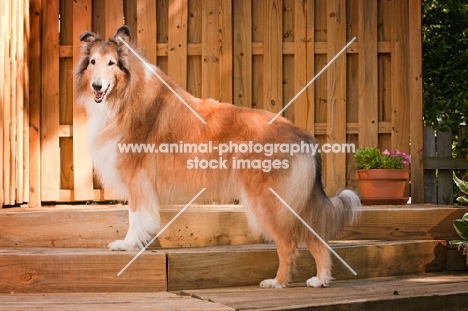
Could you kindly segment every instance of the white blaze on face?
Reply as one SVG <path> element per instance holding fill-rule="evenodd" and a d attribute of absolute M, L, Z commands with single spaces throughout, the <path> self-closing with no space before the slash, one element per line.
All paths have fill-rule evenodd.
<path fill-rule="evenodd" d="M 94 101 L 98 103 L 102 102 L 107 94 L 111 91 L 114 84 L 115 79 L 117 59 L 109 53 L 103 55 L 102 53 L 96 52 L 90 58 L 89 65 L 92 72 L 91 74 L 90 85 L 91 88 L 94 93 Z"/>

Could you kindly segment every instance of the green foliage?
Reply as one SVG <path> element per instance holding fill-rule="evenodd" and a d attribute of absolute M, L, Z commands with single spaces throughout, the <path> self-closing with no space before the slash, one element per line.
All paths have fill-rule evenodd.
<path fill-rule="evenodd" d="M 468 0 L 423 0 L 422 8 L 423 14 L 422 22 L 423 36 L 423 52 L 424 118 L 426 125 L 439 129 L 446 127 L 456 128 L 462 123 L 467 121 L 468 101 Z"/>
<path fill-rule="evenodd" d="M 410 164 L 410 156 L 403 152 L 396 150 L 392 152 L 387 150 L 381 151 L 376 148 L 366 147 L 362 147 L 355 152 L 354 159 L 359 169 L 401 169 Z"/>
<path fill-rule="evenodd" d="M 468 182 L 460 179 L 456 176 L 455 171 L 453 174 L 453 179 L 456 185 L 460 191 L 460 195 L 461 194 L 456 200 L 461 203 L 464 204 L 468 203 Z"/>
<path fill-rule="evenodd" d="M 454 227 L 458 235 L 460 236 L 461 240 L 453 240 L 449 242 L 452 245 L 456 245 L 458 246 L 458 250 L 463 250 L 463 255 L 467 255 L 468 239 L 468 213 L 465 213 L 463 217 L 460 219 L 455 219 L 453 222 Z M 466 263 L 468 266 L 468 255 L 466 258 Z"/>

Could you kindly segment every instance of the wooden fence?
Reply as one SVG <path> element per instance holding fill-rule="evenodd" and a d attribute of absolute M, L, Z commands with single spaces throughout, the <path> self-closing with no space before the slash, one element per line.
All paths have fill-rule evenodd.
<path fill-rule="evenodd" d="M 29 21 L 29 0 L 7 0 L 0 3 L 0 27 L 1 31 L 0 42 L 0 163 L 0 204 L 12 204 L 29 201 L 29 171 L 28 167 L 29 151 L 29 117 L 28 113 L 29 95 L 28 63 Z"/>
<path fill-rule="evenodd" d="M 23 186 L 23 197 L 18 197 L 16 202 L 28 201 L 32 206 L 48 201 L 80 201 L 112 199 L 112 195 L 101 189 L 93 174 L 85 143 L 86 119 L 83 111 L 73 105 L 73 68 L 78 59 L 79 33 L 92 30 L 108 38 L 124 23 L 130 26 L 133 37 L 150 62 L 156 64 L 191 93 L 199 97 L 211 97 L 241 106 L 278 111 L 354 36 L 358 39 L 314 83 L 311 87 L 283 113 L 286 117 L 315 135 L 321 143 L 353 143 L 358 146 L 379 146 L 383 148 L 396 148 L 412 154 L 412 198 L 415 203 L 423 201 L 422 140 L 421 17 L 421 0 L 182 0 L 178 1 L 164 0 L 30 0 L 30 102 L 28 114 L 30 124 L 28 181 Z M 352 154 L 330 154 L 324 154 L 324 181 L 329 194 L 344 186 L 355 187 L 352 166 Z M 13 204 L 12 200 L 2 200 L 6 204 Z"/>
<path fill-rule="evenodd" d="M 453 158 L 452 151 L 453 138 L 452 137 L 452 130 L 448 129 L 444 131 L 435 131 L 431 128 L 425 126 L 424 131 L 424 172 L 424 202 L 428 203 L 450 205 L 454 203 L 453 196 L 454 192 L 453 171 L 464 171 L 468 170 L 468 159 L 464 157 L 462 158 Z M 466 139 L 466 127 L 462 126 L 455 130 L 460 142 Z"/>

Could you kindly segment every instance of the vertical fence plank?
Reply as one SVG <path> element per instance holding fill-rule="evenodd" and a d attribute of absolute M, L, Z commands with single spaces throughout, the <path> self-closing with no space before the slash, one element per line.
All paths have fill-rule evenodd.
<path fill-rule="evenodd" d="M 157 43 L 156 36 L 157 38 L 156 7 L 156 1 L 152 0 L 137 0 L 136 8 L 137 33 L 136 37 L 138 45 L 144 52 L 145 58 L 152 64 L 157 64 Z M 183 67 L 183 63 L 180 63 L 181 67 Z M 177 3 L 181 3 L 179 0 Z M 181 15 L 184 12 L 180 12 Z"/>
<path fill-rule="evenodd" d="M 17 120 L 17 93 L 16 91 L 18 70 L 16 61 L 17 55 L 17 45 L 18 35 L 16 26 L 18 17 L 16 10 L 17 10 L 17 1 L 12 1 L 10 4 L 10 11 L 11 25 L 16 25 L 10 28 L 10 80 L 9 84 L 10 89 L 9 120 L 10 123 L 9 144 L 10 161 L 9 166 L 9 192 L 10 204 L 14 204 L 16 201 L 17 173 L 17 150 L 16 146 L 17 132 L 17 128 L 16 124 Z"/>
<path fill-rule="evenodd" d="M 15 202 L 20 203 L 24 202 L 24 190 L 23 185 L 25 184 L 24 175 L 24 156 L 26 151 L 24 144 L 25 135 L 24 128 L 25 102 L 24 94 L 25 80 L 25 76 L 24 76 L 26 68 L 25 63 L 25 58 L 24 39 L 25 35 L 24 28 L 24 20 L 25 16 L 24 7 L 24 1 L 21 0 L 16 2 L 16 6 L 15 10 L 16 14 L 16 26 L 17 30 L 15 67 L 17 71 L 16 78 L 16 86 L 14 91 L 16 94 L 15 107 L 16 113 L 15 111 L 16 118 L 15 122 L 16 130 L 15 151 L 16 156 L 15 161 L 15 170 L 16 180 L 15 184 L 16 192 Z"/>
<path fill-rule="evenodd" d="M 24 64 L 24 68 L 23 81 L 24 87 L 23 91 L 24 101 L 23 122 L 23 132 L 24 138 L 22 146 L 24 150 L 23 159 L 24 172 L 23 173 L 23 195 L 22 202 L 30 202 L 29 192 L 30 186 L 29 180 L 30 176 L 29 167 L 29 158 L 30 154 L 29 143 L 29 94 L 30 90 L 29 81 L 29 43 L 31 38 L 30 33 L 30 5 L 28 0 L 23 0 L 23 18 L 24 36 L 23 38 L 24 54 L 23 60 Z"/>
<path fill-rule="evenodd" d="M 123 25 L 124 20 L 123 13 L 123 0 L 92 0 L 92 7 L 93 15 L 92 24 L 94 31 L 100 34 L 106 40 L 114 36 L 115 33 L 118 28 Z"/>
<path fill-rule="evenodd" d="M 437 204 L 437 191 L 436 170 L 432 169 L 425 169 L 424 172 L 424 203 L 428 203 Z M 424 157 L 435 157 L 436 155 L 435 135 L 433 129 L 429 127 L 424 127 Z"/>
<path fill-rule="evenodd" d="M 168 38 L 168 75 L 185 90 L 187 89 L 187 43 L 188 33 L 187 28 L 188 20 L 188 5 L 187 1 L 170 1 L 169 4 Z"/>
<path fill-rule="evenodd" d="M 233 34 L 232 27 L 232 5 L 231 0 L 219 0 L 219 28 L 218 32 L 219 40 L 219 49 L 220 53 L 219 57 L 220 67 L 219 65 L 220 75 L 220 101 L 228 103 L 233 103 L 233 67 L 233 54 L 232 56 L 233 49 L 232 38 Z"/>
<path fill-rule="evenodd" d="M 358 40 L 359 46 L 359 67 L 358 71 L 359 87 L 359 109 L 359 146 L 378 146 L 378 95 L 376 86 L 377 84 L 377 56 L 378 52 L 377 47 L 377 2 L 373 0 L 359 0 L 359 13 L 360 17 L 358 26 L 359 30 L 359 36 Z"/>
<path fill-rule="evenodd" d="M 452 170 L 438 169 L 437 180 L 437 204 L 445 204 L 449 205 L 453 204 L 453 183 Z M 437 136 L 436 144 L 437 157 L 441 157 L 452 158 L 452 134 L 451 130 L 449 131 L 438 131 Z"/>
<path fill-rule="evenodd" d="M 337 58 L 333 64 L 328 68 L 327 93 L 327 137 L 330 144 L 346 142 L 346 52 Z M 345 0 L 332 0 L 327 2 L 327 11 L 328 21 L 327 25 L 328 33 L 327 52 L 329 61 L 346 45 L 346 4 Z M 335 193 L 339 189 L 345 187 L 346 181 L 346 157 L 344 153 L 327 153 L 328 163 L 334 163 L 327 168 L 327 179 L 326 190 L 330 195 Z"/>
<path fill-rule="evenodd" d="M 202 0 L 190 0 L 189 3 L 188 35 L 187 39 L 189 44 L 193 46 L 201 46 L 202 38 Z M 202 73 L 201 75 L 202 62 L 202 58 L 201 54 L 196 55 L 189 55 L 187 62 L 187 91 L 197 97 L 201 97 Z"/>
<path fill-rule="evenodd" d="M 74 185 L 74 200 L 80 201 L 93 199 L 93 170 L 92 163 L 90 158 L 86 141 L 87 133 L 87 117 L 83 107 L 75 105 L 73 105 L 73 149 Z M 92 5 L 90 0 L 73 1 L 73 43 L 74 47 L 73 52 L 73 67 L 76 67 L 80 57 L 80 46 L 79 37 L 82 32 L 91 30 L 92 12 L 91 13 Z M 75 83 L 75 76 L 72 81 Z"/>
<path fill-rule="evenodd" d="M 306 0 L 305 4 L 306 18 L 306 78 L 307 82 L 312 79 L 315 75 L 315 25 L 314 21 L 315 11 L 315 0 Z M 307 111 L 306 129 L 313 135 L 315 134 L 315 89 L 316 87 L 315 82 L 305 92 L 308 106 Z"/>
<path fill-rule="evenodd" d="M 308 67 L 307 58 L 307 8 L 305 0 L 296 0 L 294 3 L 294 95 L 300 91 L 307 83 L 307 71 Z M 291 108 L 288 109 L 294 110 L 294 123 L 301 128 L 306 128 L 308 121 L 308 98 L 307 93 L 303 93 L 300 97 L 298 97 Z M 303 63 L 305 59 L 306 64 Z"/>
<path fill-rule="evenodd" d="M 219 100 L 221 95 L 219 91 L 220 90 L 219 53 L 219 21 L 218 0 L 207 0 L 203 2 L 202 13 L 202 92 L 202 97 L 206 98 L 210 97 Z"/>
<path fill-rule="evenodd" d="M 264 3 L 265 7 L 263 16 L 264 20 L 264 44 L 263 67 L 263 95 L 265 103 L 263 109 L 278 113 L 282 108 L 283 97 L 282 92 L 283 88 L 282 81 L 283 74 L 282 59 L 282 0 L 265 0 Z"/>
<path fill-rule="evenodd" d="M 394 9 L 392 13 L 394 21 L 393 26 L 392 51 L 392 124 L 393 131 L 392 136 L 392 149 L 396 148 L 405 152 L 409 152 L 409 116 L 408 89 L 408 68 L 409 64 L 408 59 L 409 55 L 407 50 L 408 44 L 408 4 L 407 0 L 394 0 Z"/>
<path fill-rule="evenodd" d="M 233 1 L 233 40 L 234 61 L 233 72 L 233 83 L 234 93 L 233 104 L 238 106 L 252 108 L 252 30 L 252 0 Z"/>
<path fill-rule="evenodd" d="M 40 145 L 40 118 L 41 84 L 41 29 L 40 25 L 41 21 L 41 0 L 30 0 L 30 30 L 29 53 L 29 86 L 30 90 L 29 97 L 29 111 L 28 109 L 29 122 L 29 206 L 38 206 L 41 204 L 40 185 L 41 180 L 40 171 L 41 154 Z"/>
<path fill-rule="evenodd" d="M 59 79 L 60 83 L 59 92 L 59 124 L 60 128 L 68 128 L 72 127 L 73 121 L 73 71 L 74 65 L 72 56 L 69 52 L 67 55 L 60 55 L 59 70 Z M 60 149 L 60 171 L 61 175 L 60 182 L 60 192 L 62 193 L 65 188 L 70 194 L 74 188 L 74 176 L 73 155 L 74 151 L 73 144 L 72 132 L 65 135 L 61 134 L 59 139 Z M 61 49 L 65 46 L 72 46 L 74 41 L 73 34 L 73 1 L 60 0 L 60 34 L 59 38 Z M 71 194 L 69 200 L 74 200 Z M 61 196 L 60 201 L 64 198 Z"/>
<path fill-rule="evenodd" d="M 423 136 L 423 100 L 422 96 L 423 92 L 422 81 L 422 33 L 421 29 L 422 25 L 421 16 L 421 0 L 408 0 L 409 6 L 409 62 L 409 90 L 410 116 L 413 116 L 410 123 L 411 143 L 411 155 L 412 159 L 411 168 L 411 197 L 412 203 L 424 203 L 424 179 L 423 156 L 424 141 L 417 138 Z"/>
<path fill-rule="evenodd" d="M 6 136 L 5 136 L 8 126 L 5 122 L 6 114 L 7 112 L 5 108 L 9 99 L 6 95 L 6 89 L 8 88 L 6 81 L 7 70 L 9 65 L 8 60 L 9 51 L 8 48 L 9 44 L 8 39 L 8 35 L 9 5 L 9 1 L 4 1 L 0 4 L 1 8 L 1 21 L 0 54 L 0 124 L 0 128 L 3 134 L 0 134 L 0 162 L 3 168 L 0 172 L 0 203 L 2 207 L 6 202 L 6 190 L 4 177 L 7 175 L 5 171 L 5 151 L 4 144 Z"/>
<path fill-rule="evenodd" d="M 59 92 L 59 33 L 58 29 L 59 21 L 59 0 L 49 0 L 43 1 L 42 12 L 42 69 L 41 126 L 41 197 L 42 201 L 59 201 L 60 176 L 59 130 L 59 100 L 58 96 Z"/>

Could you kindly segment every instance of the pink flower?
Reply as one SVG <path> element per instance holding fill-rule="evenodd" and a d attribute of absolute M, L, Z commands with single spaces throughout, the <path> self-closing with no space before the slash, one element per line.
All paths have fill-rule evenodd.
<path fill-rule="evenodd" d="M 381 154 L 386 155 L 390 155 L 391 154 L 386 148 L 385 150 L 381 152 Z"/>

